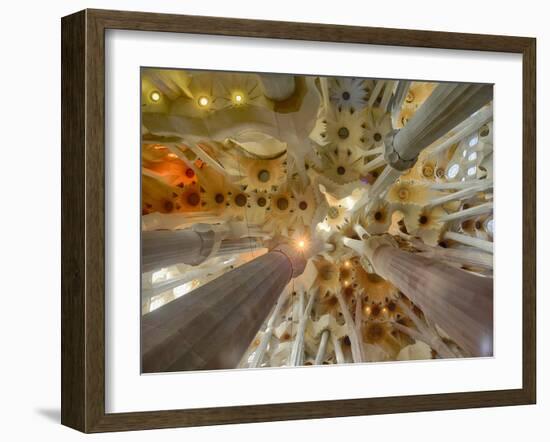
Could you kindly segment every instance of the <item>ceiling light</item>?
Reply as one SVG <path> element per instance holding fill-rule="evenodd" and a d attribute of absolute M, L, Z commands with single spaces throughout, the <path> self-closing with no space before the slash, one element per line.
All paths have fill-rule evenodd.
<path fill-rule="evenodd" d="M 198 102 L 199 106 L 204 107 L 208 106 L 209 102 L 210 102 L 209 98 L 205 96 L 201 96 L 200 98 L 199 96 Z"/>
<path fill-rule="evenodd" d="M 244 103 L 244 97 L 240 92 L 239 94 L 238 92 L 233 95 L 233 100 L 234 104 L 239 105 Z"/>
<path fill-rule="evenodd" d="M 159 92 L 155 90 L 150 93 L 150 98 L 152 102 L 158 102 L 161 100 L 161 96 L 160 92 Z"/>

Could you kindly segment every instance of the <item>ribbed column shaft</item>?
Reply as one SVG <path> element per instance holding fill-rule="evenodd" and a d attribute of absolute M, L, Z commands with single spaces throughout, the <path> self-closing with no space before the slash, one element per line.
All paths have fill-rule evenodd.
<path fill-rule="evenodd" d="M 395 93 L 390 104 L 390 110 L 394 126 L 401 110 L 403 103 L 405 100 L 412 81 L 403 80 L 399 80 Z"/>
<path fill-rule="evenodd" d="M 438 139 L 447 133 L 486 104 L 492 99 L 492 85 L 482 84 L 440 83 L 414 115 L 404 128 L 392 134 L 387 141 L 386 159 L 395 169 L 404 170 L 413 166 L 419 153 Z"/>
<path fill-rule="evenodd" d="M 493 352 L 493 279 L 479 276 L 447 265 L 433 259 L 427 258 L 389 246 L 385 245 L 375 249 L 372 258 L 373 264 L 377 272 L 396 286 L 414 303 L 422 309 L 427 317 L 442 327 L 448 335 L 473 356 L 491 356 Z"/>
<path fill-rule="evenodd" d="M 320 342 L 317 353 L 314 363 L 316 365 L 320 365 L 323 363 L 325 356 L 327 348 L 329 338 L 330 338 L 330 329 L 326 329 L 322 331 Z"/>
<path fill-rule="evenodd" d="M 302 273 L 305 266 L 304 257 L 283 249 L 269 252 L 225 274 L 203 286 L 142 317 L 142 371 L 146 373 L 173 371 L 234 368 L 238 364 L 249 345 L 290 279 Z"/>
<path fill-rule="evenodd" d="M 252 238 L 224 239 L 219 243 L 219 247 L 215 250 L 217 240 L 214 231 L 198 232 L 188 228 L 181 230 L 162 230 L 142 232 L 142 272 L 150 271 L 180 263 L 191 265 L 197 265 L 212 257 L 242 252 L 258 246 L 256 239 Z"/>

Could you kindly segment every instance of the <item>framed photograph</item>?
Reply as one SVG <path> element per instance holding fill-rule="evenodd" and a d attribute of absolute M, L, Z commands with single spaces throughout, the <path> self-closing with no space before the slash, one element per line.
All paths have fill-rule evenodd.
<path fill-rule="evenodd" d="M 528 404 L 536 401 L 535 291 L 536 273 L 535 38 L 96 10 L 87 10 L 62 18 L 62 423 L 84 433 Z"/>

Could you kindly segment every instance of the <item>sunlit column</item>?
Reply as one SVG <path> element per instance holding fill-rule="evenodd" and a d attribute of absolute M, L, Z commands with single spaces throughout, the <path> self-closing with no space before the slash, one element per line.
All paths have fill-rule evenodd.
<path fill-rule="evenodd" d="M 372 252 L 372 262 L 377 272 L 401 290 L 411 301 L 419 306 L 428 318 L 440 326 L 456 342 L 473 356 L 491 356 L 493 351 L 493 279 L 476 275 L 447 265 L 437 260 L 427 258 L 387 245 L 381 245 Z"/>
<path fill-rule="evenodd" d="M 325 356 L 330 336 L 330 330 L 328 329 L 324 329 L 321 335 L 320 342 L 314 363 L 314 365 L 320 365 L 323 363 Z"/>
<path fill-rule="evenodd" d="M 492 99 L 492 85 L 480 84 L 440 83 L 428 98 L 420 107 L 404 128 L 391 133 L 386 140 L 386 151 L 385 156 L 388 163 L 397 170 L 406 170 L 414 165 L 418 155 L 422 150 L 430 145 L 466 119 Z"/>
<path fill-rule="evenodd" d="M 159 230 L 142 232 L 142 273 L 181 263 L 191 265 L 197 265 L 214 256 L 220 256 L 252 250 L 261 247 L 255 238 L 241 238 L 233 239 L 227 238 L 223 239 L 213 231 L 196 231 L 192 229 L 182 230 Z"/>
<path fill-rule="evenodd" d="M 302 252 L 285 244 L 225 274 L 203 286 L 142 317 L 142 371 L 147 373 L 156 372 L 232 368 L 236 367 L 280 295 L 289 281 L 303 272 L 307 260 Z"/>
<path fill-rule="evenodd" d="M 412 81 L 399 80 L 396 90 L 390 103 L 390 111 L 392 119 L 393 125 L 396 126 L 397 124 L 397 120 L 401 111 L 402 105 L 406 98 L 409 89 Z"/>
<path fill-rule="evenodd" d="M 304 337 L 306 326 L 311 314 L 311 310 L 317 293 L 314 291 L 309 294 L 308 303 L 304 309 L 300 308 L 300 318 L 298 323 L 298 327 L 291 351 L 288 366 L 296 366 L 303 365 L 304 353 Z"/>

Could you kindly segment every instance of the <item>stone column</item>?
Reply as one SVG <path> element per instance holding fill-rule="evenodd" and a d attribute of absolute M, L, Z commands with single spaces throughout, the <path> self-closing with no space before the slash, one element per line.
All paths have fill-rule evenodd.
<path fill-rule="evenodd" d="M 192 229 L 182 230 L 159 230 L 142 232 L 142 273 L 180 263 L 191 265 L 197 265 L 212 257 L 248 251 L 260 246 L 255 238 L 222 239 L 215 231 L 196 231 Z"/>
<path fill-rule="evenodd" d="M 236 367 L 256 334 L 288 282 L 303 272 L 306 262 L 305 256 L 285 244 L 225 274 L 203 286 L 142 317 L 141 329 L 142 343 L 142 373 L 211 369 L 226 369 Z"/>
<path fill-rule="evenodd" d="M 294 92 L 296 86 L 294 76 L 289 75 L 271 74 L 259 74 L 258 77 L 261 83 L 264 94 L 266 97 L 275 101 L 282 101 L 288 99 Z"/>
<path fill-rule="evenodd" d="M 399 80 L 397 87 L 393 96 L 390 102 L 390 106 L 389 106 L 393 124 L 395 127 L 396 121 L 401 111 L 402 105 L 406 98 L 409 89 L 412 82 L 405 80 Z"/>
<path fill-rule="evenodd" d="M 325 329 L 321 334 L 320 344 L 319 345 L 316 357 L 314 363 L 314 365 L 320 365 L 323 363 L 325 356 L 328 344 L 328 342 L 330 335 L 330 331 L 329 329 Z"/>
<path fill-rule="evenodd" d="M 493 95 L 493 85 L 481 84 L 441 83 L 435 89 L 414 115 L 404 128 L 390 133 L 386 141 L 386 148 L 385 157 L 388 164 L 399 170 L 406 170 L 414 165 L 419 153 L 425 148 L 454 128 L 491 100 Z"/>
<path fill-rule="evenodd" d="M 493 352 L 493 279 L 476 275 L 447 265 L 431 258 L 427 258 L 387 245 L 381 245 L 372 252 L 371 261 L 377 272 L 396 286 L 414 303 L 420 307 L 427 317 L 438 325 L 465 350 L 473 356 L 491 356 Z"/>

